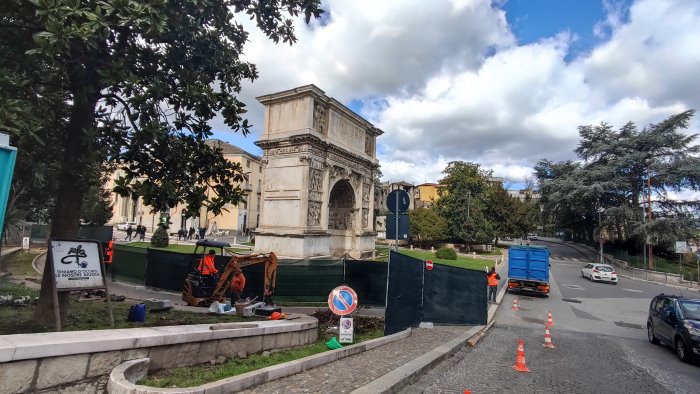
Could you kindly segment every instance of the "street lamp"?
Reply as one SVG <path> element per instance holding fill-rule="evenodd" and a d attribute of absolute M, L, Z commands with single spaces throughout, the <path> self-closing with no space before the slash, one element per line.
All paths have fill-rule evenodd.
<path fill-rule="evenodd" d="M 599 243 L 600 252 L 599 257 L 599 263 L 602 264 L 604 263 L 604 259 L 603 244 L 604 240 L 603 235 L 603 227 L 601 219 L 601 214 L 604 210 L 599 204 L 597 209 L 598 215 L 598 221 L 599 229 L 598 233 Z"/>

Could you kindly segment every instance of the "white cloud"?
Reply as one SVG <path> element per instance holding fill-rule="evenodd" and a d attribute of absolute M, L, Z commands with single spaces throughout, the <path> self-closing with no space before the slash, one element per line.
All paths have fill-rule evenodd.
<path fill-rule="evenodd" d="M 608 17 L 592 28 L 602 43 L 571 61 L 569 47 L 574 37 L 566 31 L 527 45 L 518 45 L 507 24 L 506 15 L 488 0 L 470 0 L 433 2 L 396 0 L 376 1 L 328 2 L 328 23 L 297 24 L 299 42 L 293 46 L 271 44 L 246 21 L 242 21 L 252 33 L 245 53 L 248 60 L 258 65 L 260 79 L 245 86 L 241 99 L 249 104 L 251 122 L 262 127 L 262 108 L 253 97 L 312 83 L 343 103 L 361 99 L 364 106 L 361 114 L 386 132 L 379 140 L 379 157 L 385 179 L 418 182 L 439 180 L 446 163 L 454 159 L 476 162 L 513 182 L 521 182 L 539 158 L 572 159 L 580 125 L 606 122 L 618 127 L 631 120 L 641 126 L 689 108 L 700 108 L 700 92 L 697 75 L 700 65 L 700 2 L 693 0 L 658 1 L 638 0 L 627 11 L 608 3 Z"/>

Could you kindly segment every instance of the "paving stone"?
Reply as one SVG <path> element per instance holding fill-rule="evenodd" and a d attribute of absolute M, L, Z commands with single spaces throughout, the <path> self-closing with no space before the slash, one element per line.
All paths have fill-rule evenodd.
<path fill-rule="evenodd" d="M 20 361 L 4 363 L 0 363 L 0 393 L 3 394 L 16 393 L 28 390 L 32 382 L 37 364 L 37 360 L 27 360 L 25 361 Z"/>
<path fill-rule="evenodd" d="M 260 385 L 242 392 L 247 394 L 318 393 L 348 393 L 355 389 L 365 385 L 412 360 L 466 332 L 471 327 L 437 326 L 432 329 L 415 329 L 408 338 L 396 341 L 359 354 L 332 362 L 325 365 L 290 376 Z"/>
<path fill-rule="evenodd" d="M 541 330 L 523 327 L 512 327 L 495 325 L 475 348 L 463 348 L 452 357 L 439 364 L 415 383 L 399 392 L 403 394 L 434 393 L 463 393 L 465 389 L 475 393 L 605 393 L 617 394 L 630 393 L 671 393 L 644 369 L 629 362 L 626 358 L 616 338 L 570 331 L 557 330 L 553 335 L 554 349 L 542 348 L 543 340 Z M 515 362 L 518 339 L 523 339 L 526 363 L 531 373 L 516 372 L 512 368 Z"/>

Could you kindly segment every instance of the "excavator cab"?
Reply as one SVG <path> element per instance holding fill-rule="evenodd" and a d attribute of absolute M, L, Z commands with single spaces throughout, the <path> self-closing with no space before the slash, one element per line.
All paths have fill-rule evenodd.
<path fill-rule="evenodd" d="M 276 281 L 277 259 L 276 255 L 271 252 L 264 254 L 252 254 L 238 255 L 234 254 L 224 268 L 220 270 L 218 278 L 203 275 L 195 269 L 199 266 L 199 261 L 196 257 L 192 260 L 197 262 L 194 272 L 188 274 L 183 287 L 182 299 L 190 306 L 209 306 L 213 301 L 224 302 L 226 293 L 236 270 L 248 266 L 258 264 L 264 264 L 264 279 L 263 298 L 266 305 L 274 305 L 273 297 Z M 204 258 L 204 251 L 202 251 L 201 258 Z M 214 242 L 203 240 L 210 243 Z M 208 250 L 206 246 L 204 250 Z"/>
<path fill-rule="evenodd" d="M 198 305 L 205 306 L 206 300 L 213 292 L 217 283 L 217 277 L 209 275 L 203 275 L 201 271 L 201 262 L 209 250 L 217 250 L 217 256 L 224 256 L 225 248 L 232 246 L 228 243 L 203 239 L 196 242 L 195 250 L 190 261 L 188 272 L 183 289 L 182 298 L 189 305 L 197 306 Z"/>

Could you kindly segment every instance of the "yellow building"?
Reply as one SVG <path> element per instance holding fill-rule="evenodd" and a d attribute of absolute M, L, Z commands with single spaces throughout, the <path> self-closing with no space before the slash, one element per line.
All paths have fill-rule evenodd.
<path fill-rule="evenodd" d="M 440 197 L 438 190 L 443 186 L 435 183 L 424 183 L 416 186 L 416 204 L 415 202 L 416 208 L 428 208 L 434 204 Z"/>
<path fill-rule="evenodd" d="M 237 206 L 231 204 L 227 204 L 224 211 L 218 216 L 209 211 L 204 206 L 200 211 L 199 217 L 185 219 L 183 214 L 184 206 L 180 204 L 163 213 L 152 213 L 149 206 L 144 205 L 141 198 L 134 198 L 124 197 L 114 194 L 113 207 L 113 218 L 107 225 L 115 225 L 127 222 L 144 225 L 149 232 L 153 231 L 163 216 L 169 216 L 171 223 L 169 233 L 174 234 L 181 228 L 189 229 L 203 227 L 207 229 L 207 235 L 236 235 L 257 227 L 259 218 L 262 177 L 262 170 L 260 158 L 236 146 L 220 140 L 213 139 L 206 142 L 210 145 L 221 149 L 225 159 L 240 164 L 243 171 L 249 178 L 241 187 L 247 194 L 245 201 Z M 122 175 L 121 170 L 117 170 L 110 179 L 106 186 L 110 190 L 114 188 L 114 181 Z"/>

